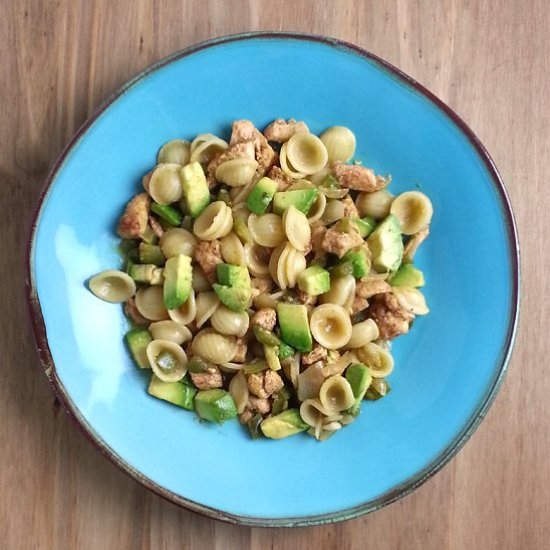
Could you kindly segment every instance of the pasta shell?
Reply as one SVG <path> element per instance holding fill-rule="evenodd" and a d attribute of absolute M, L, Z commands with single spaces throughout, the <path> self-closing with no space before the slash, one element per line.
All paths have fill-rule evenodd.
<path fill-rule="evenodd" d="M 244 245 L 244 249 L 246 264 L 251 274 L 258 277 L 270 276 L 270 258 L 272 254 L 270 249 L 261 246 L 257 244 L 247 244 Z"/>
<path fill-rule="evenodd" d="M 351 337 L 352 327 L 350 317 L 344 308 L 335 304 L 325 304 L 315 308 L 312 313 L 310 319 L 310 326 L 311 332 L 316 341 L 324 347 L 333 350 L 342 348 L 348 343 Z"/>
<path fill-rule="evenodd" d="M 259 216 L 251 214 L 248 219 L 248 226 L 253 238 L 255 242 L 262 246 L 270 248 L 274 248 L 284 241 L 284 236 L 283 223 L 280 216 L 272 213 L 270 213 Z"/>
<path fill-rule="evenodd" d="M 196 314 L 195 321 L 197 328 L 201 328 L 207 320 L 211 318 L 220 305 L 221 302 L 215 292 L 211 291 L 197 293 L 196 300 Z"/>
<path fill-rule="evenodd" d="M 333 126 L 321 134 L 320 139 L 326 147 L 329 162 L 337 162 L 335 161 L 348 162 L 352 158 L 355 153 L 356 145 L 356 139 L 354 133 L 346 127 L 340 126 Z"/>
<path fill-rule="evenodd" d="M 323 422 L 325 418 L 329 413 L 324 407 L 318 398 L 307 399 L 303 401 L 300 407 L 300 415 L 303 421 L 309 425 L 314 427 Z"/>
<path fill-rule="evenodd" d="M 92 277 L 89 282 L 89 288 L 95 296 L 107 302 L 114 303 L 119 303 L 124 302 L 133 296 L 136 292 L 136 285 L 133 279 L 127 274 L 118 270 L 106 270 Z"/>
<path fill-rule="evenodd" d="M 329 377 L 322 385 L 319 392 L 319 399 L 324 409 L 329 413 L 342 411 L 350 408 L 355 402 L 353 391 L 347 379 L 340 375 Z"/>
<path fill-rule="evenodd" d="M 170 163 L 178 164 L 179 166 L 183 166 L 189 163 L 190 159 L 190 152 L 191 144 L 187 140 L 175 139 L 164 144 L 159 151 L 157 158 L 157 164 Z"/>
<path fill-rule="evenodd" d="M 418 191 L 409 191 L 401 194 L 393 200 L 390 210 L 391 213 L 396 216 L 400 223 L 402 233 L 406 235 L 412 235 L 426 228 L 430 223 L 433 213 L 433 208 L 430 199 L 424 194 Z"/>
<path fill-rule="evenodd" d="M 413 287 L 401 286 L 403 287 L 392 287 L 392 292 L 396 298 L 400 306 L 414 315 L 425 315 L 429 313 L 429 309 L 424 296 L 421 291 Z"/>
<path fill-rule="evenodd" d="M 286 153 L 287 161 L 298 171 L 304 174 L 313 174 L 320 171 L 326 166 L 328 159 L 328 153 L 324 144 L 315 134 L 296 133 L 286 143 Z"/>
<path fill-rule="evenodd" d="M 370 216 L 376 219 L 383 219 L 390 213 L 390 209 L 394 198 L 392 194 L 385 189 L 370 193 L 361 192 L 357 198 L 355 203 L 360 215 L 363 216 Z"/>
<path fill-rule="evenodd" d="M 246 267 L 246 259 L 243 244 L 234 232 L 231 232 L 220 240 L 221 254 L 225 262 L 234 265 L 238 265 Z"/>
<path fill-rule="evenodd" d="M 229 385 L 229 392 L 232 396 L 239 414 L 243 413 L 247 404 L 249 396 L 249 392 L 246 377 L 242 372 L 238 372 L 232 379 Z"/>
<path fill-rule="evenodd" d="M 359 348 L 375 340 L 379 337 L 379 330 L 374 320 L 372 319 L 368 319 L 352 326 L 352 332 L 351 337 L 347 345 L 348 348 Z"/>
<path fill-rule="evenodd" d="M 162 205 L 167 205 L 179 201 L 182 196 L 182 187 L 179 172 L 181 168 L 180 164 L 167 163 L 158 165 L 153 171 L 149 180 L 148 191 L 153 200 Z"/>
<path fill-rule="evenodd" d="M 355 298 L 356 284 L 356 279 L 350 274 L 339 277 L 336 277 L 331 280 L 331 286 L 328 292 L 320 296 L 320 303 L 335 304 L 343 307 L 346 311 L 350 312 Z"/>
<path fill-rule="evenodd" d="M 325 378 L 323 374 L 323 366 L 322 362 L 318 362 L 311 365 L 298 375 L 297 380 L 297 394 L 299 401 L 304 401 L 318 396 L 320 388 L 324 382 Z"/>
<path fill-rule="evenodd" d="M 193 354 L 197 355 L 210 362 L 216 365 L 227 363 L 231 361 L 237 352 L 237 346 L 235 337 L 222 335 L 212 329 L 203 329 L 193 338 L 192 347 Z"/>
<path fill-rule="evenodd" d="M 311 229 L 307 218 L 305 214 L 292 205 L 283 214 L 282 222 L 287 239 L 294 248 L 299 251 L 305 251 L 311 240 Z"/>
<path fill-rule="evenodd" d="M 297 283 L 297 278 L 299 274 L 306 269 L 307 262 L 303 253 L 298 251 L 291 246 L 293 245 L 287 244 L 288 252 L 285 258 L 283 268 L 285 272 L 288 288 L 294 288 Z"/>
<path fill-rule="evenodd" d="M 195 320 L 197 309 L 196 311 L 196 306 L 195 293 L 191 292 L 188 299 L 183 305 L 176 309 L 168 310 L 168 315 L 172 320 L 181 324 L 186 325 L 190 323 Z"/>
<path fill-rule="evenodd" d="M 251 183 L 258 167 L 258 162 L 254 160 L 246 158 L 235 158 L 221 163 L 217 168 L 215 174 L 216 180 L 231 187 L 241 187 Z"/>
<path fill-rule="evenodd" d="M 201 165 L 206 166 L 211 161 L 214 156 L 228 148 L 227 142 L 211 134 L 200 134 L 191 144 L 191 151 L 190 162 L 198 161 Z"/>
<path fill-rule="evenodd" d="M 232 210 L 224 201 L 215 201 L 208 206 L 196 219 L 193 226 L 193 232 L 200 240 L 209 241 L 219 239 L 227 235 L 231 230 L 233 225 Z"/>
<path fill-rule="evenodd" d="M 149 287 L 140 288 L 136 294 L 135 303 L 138 312 L 145 318 L 152 321 L 158 321 L 170 318 L 164 304 L 163 295 L 163 288 L 160 286 L 151 286 Z"/>
<path fill-rule="evenodd" d="M 165 382 L 175 382 L 181 380 L 185 375 L 187 371 L 187 358 L 185 353 L 181 347 L 175 343 L 167 340 L 152 340 L 148 345 L 146 349 L 146 354 L 150 365 L 155 375 L 161 380 Z"/>
<path fill-rule="evenodd" d="M 384 378 L 393 372 L 394 365 L 394 361 L 392 356 L 389 351 L 378 345 L 372 342 L 371 342 L 360 348 L 355 351 L 360 361 L 370 368 L 372 376 L 375 378 Z"/>
<path fill-rule="evenodd" d="M 196 237 L 190 232 L 181 228 L 173 228 L 164 232 L 159 241 L 159 245 L 163 254 L 167 259 L 182 254 L 194 258 L 195 249 L 198 242 Z"/>
<path fill-rule="evenodd" d="M 150 324 L 149 330 L 154 340 L 167 340 L 179 345 L 191 340 L 192 334 L 190 330 L 185 326 L 170 320 L 165 320 L 156 322 Z"/>
<path fill-rule="evenodd" d="M 282 171 L 290 177 L 294 179 L 299 179 L 305 177 L 305 174 L 295 169 L 287 159 L 287 141 L 282 146 L 280 151 L 279 158 L 280 164 Z"/>
<path fill-rule="evenodd" d="M 248 330 L 250 321 L 248 313 L 244 312 L 235 312 L 223 305 L 217 308 L 210 319 L 212 327 L 221 334 L 226 335 L 230 335 L 240 337 L 244 336 Z"/>

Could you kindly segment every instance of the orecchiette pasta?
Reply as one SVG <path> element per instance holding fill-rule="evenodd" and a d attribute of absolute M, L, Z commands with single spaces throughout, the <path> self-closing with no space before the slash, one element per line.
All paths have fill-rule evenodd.
<path fill-rule="evenodd" d="M 430 199 L 424 194 L 418 191 L 410 191 L 401 194 L 394 199 L 391 205 L 390 212 L 397 217 L 400 223 L 402 233 L 406 235 L 412 235 L 426 228 L 430 223 L 433 213 L 433 208 Z"/>
<path fill-rule="evenodd" d="M 191 144 L 187 140 L 175 139 L 164 144 L 159 151 L 157 159 L 157 164 L 169 163 L 176 164 L 183 166 L 189 163 L 190 159 L 190 150 Z"/>
<path fill-rule="evenodd" d="M 249 184 L 253 179 L 258 167 L 257 161 L 246 158 L 238 158 L 226 161 L 220 164 L 216 170 L 216 179 L 221 182 L 231 187 L 240 187 Z"/>
<path fill-rule="evenodd" d="M 197 293 L 206 291 L 210 289 L 211 285 L 199 265 L 194 265 L 192 269 L 192 287 L 194 292 Z"/>
<path fill-rule="evenodd" d="M 149 182 L 149 187 L 148 191 L 152 198 L 158 203 L 162 205 L 167 205 L 179 201 L 182 196 L 182 187 L 179 173 L 181 166 L 177 164 L 169 163 L 158 165 L 152 173 Z"/>
<path fill-rule="evenodd" d="M 232 210 L 224 201 L 217 201 L 210 204 L 197 218 L 194 223 L 193 230 L 194 234 L 201 240 L 206 241 L 210 241 L 224 237 L 231 231 L 233 225 Z"/>
<path fill-rule="evenodd" d="M 376 219 L 383 219 L 390 213 L 390 209 L 394 198 L 392 194 L 385 189 L 384 189 L 370 193 L 360 193 L 356 201 L 356 206 L 361 216 L 370 216 Z"/>
<path fill-rule="evenodd" d="M 168 315 L 172 320 L 181 324 L 186 325 L 190 323 L 195 320 L 196 314 L 196 303 L 195 294 L 193 290 L 190 294 L 188 299 L 183 305 L 176 309 L 168 310 Z"/>
<path fill-rule="evenodd" d="M 353 405 L 355 400 L 352 389 L 347 379 L 340 375 L 336 375 L 325 380 L 319 391 L 319 399 L 324 409 L 329 413 L 339 412 L 348 409 Z"/>
<path fill-rule="evenodd" d="M 198 241 L 196 237 L 190 232 L 181 228 L 173 228 L 164 232 L 160 239 L 159 244 L 163 254 L 167 259 L 182 254 L 187 256 L 194 257 L 195 248 Z"/>
<path fill-rule="evenodd" d="M 344 275 L 344 276 L 332 278 L 330 291 L 320 296 L 321 303 L 330 304 L 335 304 L 343 307 L 346 311 L 350 311 L 355 297 L 356 289 L 356 279 L 351 275 Z"/>
<path fill-rule="evenodd" d="M 163 297 L 163 287 L 159 286 L 152 286 L 141 288 L 137 291 L 135 299 L 135 304 L 138 311 L 144 318 L 153 321 L 157 321 L 164 320 L 169 318 L 168 312 L 164 304 Z"/>
<path fill-rule="evenodd" d="M 245 375 L 241 372 L 238 372 L 232 379 L 229 385 L 229 391 L 233 398 L 238 412 L 239 414 L 243 413 L 247 404 L 249 396 L 249 392 L 247 382 Z"/>
<path fill-rule="evenodd" d="M 344 347 L 350 341 L 352 330 L 350 316 L 343 307 L 335 304 L 325 304 L 315 308 L 310 318 L 310 326 L 311 332 L 316 341 L 324 347 L 328 349 L 335 350 Z"/>
<path fill-rule="evenodd" d="M 136 285 L 133 279 L 126 273 L 116 270 L 108 270 L 100 273 L 91 278 L 89 282 L 89 288 L 97 297 L 105 301 L 113 303 L 120 303 L 125 301 L 132 297 L 136 292 Z"/>
<path fill-rule="evenodd" d="M 359 360 L 370 368 L 372 376 L 376 378 L 383 378 L 389 375 L 393 371 L 394 363 L 393 358 L 389 352 L 381 346 L 373 342 L 371 342 L 356 350 Z"/>
<path fill-rule="evenodd" d="M 222 335 L 212 329 L 204 329 L 195 335 L 192 344 L 192 349 L 193 353 L 214 364 L 218 365 L 230 362 L 235 355 L 237 348 L 235 337 Z"/>
<path fill-rule="evenodd" d="M 310 426 L 314 427 L 323 422 L 323 421 L 329 413 L 325 408 L 318 398 L 312 398 L 304 400 L 301 404 L 300 409 L 300 415 L 304 421 Z"/>
<path fill-rule="evenodd" d="M 270 262 L 271 250 L 265 247 L 263 247 L 257 244 L 252 244 L 246 243 L 244 248 L 246 263 L 251 274 L 258 277 L 264 277 L 270 275 L 270 270 L 269 266 Z"/>
<path fill-rule="evenodd" d="M 213 315 L 220 305 L 221 302 L 215 292 L 211 291 L 201 292 L 196 295 L 196 312 L 195 321 L 197 328 L 201 328 Z"/>
<path fill-rule="evenodd" d="M 299 171 L 293 167 L 287 157 L 287 141 L 282 146 L 280 152 L 280 163 L 282 171 L 287 175 L 293 179 L 297 179 L 305 177 L 305 174 Z"/>
<path fill-rule="evenodd" d="M 313 174 L 318 172 L 324 168 L 328 160 L 328 155 L 326 147 L 320 139 L 313 134 L 297 133 L 286 142 L 286 151 L 287 161 L 298 171 L 304 174 Z"/>
<path fill-rule="evenodd" d="M 185 375 L 187 371 L 187 358 L 185 353 L 181 347 L 172 341 L 164 340 L 152 340 L 148 345 L 146 351 L 147 357 L 151 368 L 156 376 L 161 380 L 165 382 L 176 382 L 182 379 Z"/>
<path fill-rule="evenodd" d="M 200 134 L 191 144 L 191 148 L 190 162 L 198 162 L 203 166 L 208 164 L 216 154 L 228 148 L 228 143 L 211 134 Z"/>
<path fill-rule="evenodd" d="M 421 291 L 413 287 L 401 286 L 399 287 L 393 287 L 392 291 L 400 306 L 414 315 L 425 315 L 429 313 L 429 309 L 424 296 Z"/>
<path fill-rule="evenodd" d="M 231 232 L 220 240 L 221 254 L 225 262 L 234 265 L 247 266 L 246 258 L 243 244 L 234 232 Z"/>
<path fill-rule="evenodd" d="M 185 326 L 170 320 L 165 320 L 156 322 L 150 324 L 149 330 L 154 340 L 165 340 L 173 342 L 180 345 L 192 339 L 192 332 Z"/>
<path fill-rule="evenodd" d="M 321 134 L 320 138 L 326 148 L 329 162 L 341 161 L 342 162 L 348 162 L 354 155 L 356 147 L 356 142 L 355 135 L 348 128 L 340 126 L 333 126 Z"/>
<path fill-rule="evenodd" d="M 330 225 L 336 222 L 344 217 L 345 213 L 345 208 L 343 203 L 339 200 L 328 200 L 321 218 L 322 222 L 326 225 Z"/>
<path fill-rule="evenodd" d="M 351 337 L 347 345 L 348 348 L 360 348 L 366 345 L 366 344 L 375 340 L 379 337 L 379 331 L 375 321 L 371 319 L 366 320 L 352 326 L 352 332 Z"/>
<path fill-rule="evenodd" d="M 304 252 L 311 241 L 311 229 L 307 217 L 303 213 L 293 206 L 291 205 L 284 214 L 282 220 L 284 231 L 286 237 L 292 246 L 298 251 Z"/>
<path fill-rule="evenodd" d="M 223 305 L 216 309 L 211 318 L 212 327 L 220 333 L 224 335 L 241 337 L 245 335 L 248 330 L 250 320 L 247 312 L 235 312 Z"/>
<path fill-rule="evenodd" d="M 248 219 L 248 226 L 253 239 L 257 243 L 261 246 L 273 248 L 279 245 L 284 240 L 284 232 L 281 217 L 272 213 L 271 213 L 258 216 L 251 214 Z"/>
<path fill-rule="evenodd" d="M 322 216 L 326 207 L 327 200 L 325 194 L 318 192 L 317 196 L 315 201 L 311 207 L 307 215 L 307 218 L 310 224 L 320 219 Z M 302 179 L 289 187 L 289 190 L 306 189 L 313 188 L 313 184 L 307 180 Z"/>

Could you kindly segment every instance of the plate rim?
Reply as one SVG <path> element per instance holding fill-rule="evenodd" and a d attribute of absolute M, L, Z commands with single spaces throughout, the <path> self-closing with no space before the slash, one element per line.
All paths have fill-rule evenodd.
<path fill-rule="evenodd" d="M 174 504 L 209 517 L 229 523 L 252 527 L 298 527 L 320 525 L 356 518 L 379 509 L 408 495 L 433 476 L 453 458 L 474 433 L 489 410 L 503 383 L 516 338 L 520 307 L 520 250 L 517 228 L 508 192 L 493 160 L 479 139 L 463 120 L 452 109 L 420 83 L 382 58 L 356 45 L 343 40 L 314 34 L 278 31 L 257 31 L 222 36 L 200 42 L 166 56 L 138 73 L 120 87 L 96 108 L 90 117 L 83 123 L 63 149 L 45 180 L 32 215 L 26 246 L 25 276 L 27 305 L 39 358 L 47 378 L 58 401 L 83 435 L 105 456 L 122 471 L 151 491 Z M 109 106 L 132 87 L 152 73 L 173 62 L 209 48 L 234 42 L 257 39 L 298 40 L 326 45 L 356 55 L 374 63 L 383 71 L 421 95 L 454 124 L 466 138 L 484 164 L 497 195 L 506 229 L 507 246 L 510 257 L 511 277 L 510 313 L 504 342 L 497 360 L 492 378 L 485 391 L 466 423 L 446 447 L 424 468 L 376 498 L 353 507 L 322 514 L 276 518 L 255 517 L 229 513 L 199 503 L 179 495 L 157 484 L 134 468 L 105 443 L 79 412 L 58 376 L 49 346 L 36 286 L 34 260 L 37 233 L 42 212 L 53 184 L 68 157 L 87 131 Z"/>

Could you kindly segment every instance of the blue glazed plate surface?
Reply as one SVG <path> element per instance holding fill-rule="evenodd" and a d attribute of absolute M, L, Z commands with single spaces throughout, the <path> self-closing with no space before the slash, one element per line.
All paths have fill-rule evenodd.
<path fill-rule="evenodd" d="M 30 304 L 40 353 L 48 375 L 61 402 L 95 444 L 127 473 L 174 502 L 225 520 L 264 525 L 299 525 L 346 519 L 375 509 L 409 492 L 440 468 L 460 447 L 481 420 L 499 388 L 513 339 L 518 307 L 518 251 L 512 215 L 500 178 L 484 149 L 456 115 L 418 85 L 382 61 L 349 45 L 308 36 L 268 34 L 231 37 L 203 44 L 161 62 L 117 92 L 79 132 L 55 166 L 37 216 L 29 252 Z M 426 275 L 425 294 L 432 313 L 416 321 L 411 332 L 394 343 L 396 367 L 391 377 L 392 394 L 377 403 L 365 403 L 357 421 L 323 444 L 301 434 L 281 441 L 252 440 L 236 421 L 219 426 L 200 423 L 194 415 L 147 396 L 147 375 L 133 366 L 122 341 L 127 325 L 121 308 L 98 301 L 85 287 L 85 281 L 98 271 L 120 266 L 115 225 L 127 199 L 140 189 L 140 177 L 154 165 L 157 150 L 166 140 L 209 132 L 228 137 L 231 120 L 248 117 L 261 128 L 276 117 L 304 119 L 316 133 L 334 124 L 349 126 L 358 137 L 357 157 L 380 174 L 393 174 L 392 192 L 420 189 L 432 199 L 435 211 L 430 239 L 422 246 L 416 262 Z"/>

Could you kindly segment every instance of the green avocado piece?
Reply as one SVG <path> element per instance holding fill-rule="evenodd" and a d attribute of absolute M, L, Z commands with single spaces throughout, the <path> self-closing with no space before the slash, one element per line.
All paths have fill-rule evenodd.
<path fill-rule="evenodd" d="M 352 273 L 355 278 L 360 278 L 368 274 L 370 269 L 370 262 L 364 249 L 365 248 L 356 248 L 358 249 L 353 249 L 346 252 L 340 261 L 342 263 L 351 262 L 352 266 Z"/>
<path fill-rule="evenodd" d="M 183 220 L 183 216 L 180 210 L 174 206 L 168 205 L 161 205 L 155 202 L 151 203 L 151 210 L 159 216 L 162 220 L 167 221 L 169 225 L 174 226 L 180 226 Z"/>
<path fill-rule="evenodd" d="M 412 264 L 402 264 L 399 268 L 388 280 L 391 286 L 399 286 L 420 287 L 424 286 L 425 282 L 424 277 L 422 272 Z"/>
<path fill-rule="evenodd" d="M 298 409 L 289 409 L 277 415 L 267 418 L 261 422 L 261 430 L 266 437 L 273 439 L 280 439 L 305 431 L 309 428 L 309 425 L 304 422 L 301 417 Z"/>
<path fill-rule="evenodd" d="M 165 283 L 164 281 L 163 294 L 164 304 L 168 310 L 176 309 L 185 303 L 189 297 L 192 287 L 192 274 L 191 257 L 182 254 L 169 258 L 166 262 L 164 273 Z"/>
<path fill-rule="evenodd" d="M 197 389 L 188 383 L 183 381 L 173 382 L 165 382 L 159 379 L 157 376 L 153 375 L 148 388 L 148 393 L 153 396 L 189 410 L 194 410 L 194 398 L 197 392 Z"/>
<path fill-rule="evenodd" d="M 281 215 L 292 205 L 302 212 L 307 215 L 311 207 L 317 198 L 318 190 L 314 188 L 308 188 L 306 189 L 302 189 L 280 192 L 276 192 L 273 199 L 273 212 L 276 214 Z"/>
<path fill-rule="evenodd" d="M 376 222 L 374 218 L 370 216 L 367 216 L 363 218 L 353 218 L 353 221 L 358 229 L 361 237 L 364 238 L 368 237 L 372 232 L 376 226 Z"/>
<path fill-rule="evenodd" d="M 148 345 L 152 340 L 152 337 L 147 329 L 133 329 L 128 332 L 125 337 L 128 346 L 135 362 L 141 368 L 150 368 L 149 362 L 146 353 L 146 349 Z"/>
<path fill-rule="evenodd" d="M 153 264 L 131 264 L 128 269 L 128 273 L 136 282 L 145 283 L 152 285 L 159 285 L 163 284 L 164 278 L 164 269 Z"/>
<path fill-rule="evenodd" d="M 308 352 L 312 350 L 312 338 L 309 326 L 308 314 L 306 306 L 301 304 L 297 304 L 279 303 L 277 307 L 278 318 L 281 331 L 282 339 L 288 344 L 302 352 Z"/>
<path fill-rule="evenodd" d="M 277 190 L 278 186 L 276 182 L 267 177 L 263 177 L 254 186 L 247 199 L 247 208 L 253 213 L 257 215 L 261 215 L 265 213 Z"/>
<path fill-rule="evenodd" d="M 360 408 L 361 402 L 373 379 L 370 369 L 363 364 L 356 363 L 349 366 L 346 370 L 345 376 L 351 387 L 355 400 L 355 401 L 348 411 L 353 416 L 357 416 L 360 412 Z"/>
<path fill-rule="evenodd" d="M 224 263 L 221 263 L 216 266 L 216 273 L 218 282 L 222 285 L 233 287 L 246 288 L 251 287 L 251 282 L 249 272 L 246 267 L 233 265 Z"/>
<path fill-rule="evenodd" d="M 251 296 L 251 287 L 231 287 L 219 284 L 214 284 L 213 287 L 221 302 L 234 312 L 243 312 L 248 308 Z"/>
<path fill-rule="evenodd" d="M 394 215 L 390 214 L 380 223 L 367 240 L 368 245 L 372 253 L 372 263 L 375 269 L 380 272 L 396 271 L 399 267 L 402 260 L 403 250 L 403 244 L 399 221 Z"/>
<path fill-rule="evenodd" d="M 315 265 L 307 268 L 298 275 L 297 280 L 300 290 L 306 293 L 310 296 L 315 296 L 326 293 L 330 290 L 330 276 L 329 272 L 320 266 Z"/>
<path fill-rule="evenodd" d="M 139 244 L 139 261 L 143 264 L 153 264 L 157 266 L 163 266 L 165 263 L 165 258 L 159 246 L 143 242 Z"/>
<path fill-rule="evenodd" d="M 197 393 L 194 400 L 195 410 L 199 417 L 205 420 L 216 423 L 221 423 L 237 416 L 237 409 L 232 397 L 227 391 L 216 388 L 217 389 L 202 390 Z"/>
<path fill-rule="evenodd" d="M 187 212 L 192 218 L 196 218 L 206 207 L 211 202 L 210 193 L 207 181 L 202 167 L 199 162 L 195 161 L 183 167 L 180 171 L 180 177 L 182 185 L 183 195 L 183 202 Z"/>

